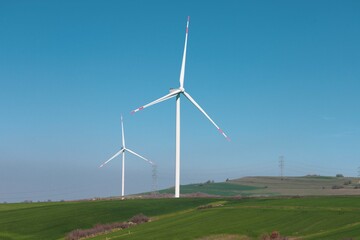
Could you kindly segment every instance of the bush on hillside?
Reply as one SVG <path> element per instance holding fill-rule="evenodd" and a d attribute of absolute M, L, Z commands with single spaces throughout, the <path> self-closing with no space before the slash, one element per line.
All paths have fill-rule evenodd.
<path fill-rule="evenodd" d="M 139 224 L 147 222 L 150 220 L 148 217 L 141 213 L 141 214 L 136 215 L 132 217 L 129 221 L 136 224 Z"/>
<path fill-rule="evenodd" d="M 133 225 L 135 225 L 147 222 L 150 220 L 148 217 L 142 214 L 139 214 L 134 216 L 128 221 L 130 222 L 118 222 L 106 224 L 97 224 L 92 227 L 94 228 L 88 229 L 77 229 L 75 230 L 70 232 L 65 238 L 67 240 L 79 240 L 79 239 L 106 233 L 114 230 L 117 229 L 119 230 L 128 228 L 132 226 Z"/>
<path fill-rule="evenodd" d="M 279 232 L 277 231 L 273 231 L 272 233 L 268 234 L 264 234 L 261 238 L 261 240 L 287 240 L 290 238 L 282 236 L 281 236 Z"/>
<path fill-rule="evenodd" d="M 206 205 L 202 205 L 196 208 L 199 210 L 204 209 L 213 208 L 213 205 L 212 204 L 208 204 Z"/>

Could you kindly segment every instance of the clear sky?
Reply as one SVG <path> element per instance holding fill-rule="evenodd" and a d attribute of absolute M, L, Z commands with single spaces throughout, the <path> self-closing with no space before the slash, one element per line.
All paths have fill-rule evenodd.
<path fill-rule="evenodd" d="M 252 175 L 279 176 L 279 156 L 283 154 L 285 162 L 284 175 L 295 176 L 309 174 L 359 176 L 360 161 L 360 1 L 311 1 L 129 1 L 25 1 L 0 1 L 0 201 L 47 200 L 75 199 L 99 196 L 103 197 L 119 195 L 121 191 L 121 163 L 120 158 L 99 169 L 99 165 L 120 149 L 121 141 L 120 115 L 124 115 L 126 146 L 157 163 L 159 188 L 174 186 L 175 142 L 175 99 L 167 101 L 131 116 L 130 111 L 168 93 L 169 88 L 177 87 L 183 49 L 187 15 L 191 17 L 189 30 L 188 51 L 185 78 L 185 88 L 233 141 L 227 142 L 203 115 L 182 97 L 182 141 L 181 184 L 211 181 L 218 181 Z M 151 190 L 151 167 L 140 159 L 127 155 L 126 170 L 126 194 Z"/>

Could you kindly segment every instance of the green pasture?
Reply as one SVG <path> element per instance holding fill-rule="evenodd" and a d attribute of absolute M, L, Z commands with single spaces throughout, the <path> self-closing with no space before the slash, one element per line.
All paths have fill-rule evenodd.
<path fill-rule="evenodd" d="M 131 240 L 140 239 L 200 239 L 206 236 L 219 235 L 231 235 L 246 236 L 252 239 L 259 239 L 265 233 L 269 233 L 275 230 L 280 232 L 282 235 L 293 237 L 299 239 L 322 239 L 326 240 L 337 239 L 360 239 L 360 197 L 318 197 L 316 198 L 288 198 L 266 199 L 225 200 L 223 206 L 199 210 L 195 209 L 185 212 L 180 212 L 175 215 L 160 217 L 158 220 L 138 226 L 132 229 L 120 231 L 94 238 L 92 239 L 127 239 Z"/>
<path fill-rule="evenodd" d="M 79 228 L 91 228 L 94 224 L 101 223 L 107 223 L 123 221 L 127 220 L 137 214 L 142 213 L 148 216 L 158 216 L 171 213 L 178 212 L 193 208 L 199 205 L 205 204 L 211 201 L 210 199 L 150 199 L 146 200 L 126 200 L 90 201 L 47 203 L 34 203 L 0 204 L 0 240 L 25 239 L 47 239 L 60 239 L 64 237 L 66 233 Z"/>
<path fill-rule="evenodd" d="M 220 182 L 222 183 L 210 183 L 196 184 L 182 185 L 180 189 L 181 189 L 181 194 L 203 193 L 211 195 L 222 196 L 239 196 L 237 195 L 248 196 L 247 191 L 251 191 L 259 189 L 261 189 L 264 187 L 249 186 L 245 185 L 228 183 L 224 182 Z M 159 193 L 166 193 L 173 194 L 174 192 L 174 188 L 169 188 L 171 189 L 167 189 L 159 191 Z"/>
<path fill-rule="evenodd" d="M 21 239 L 63 239 L 67 232 L 79 228 L 83 229 L 92 227 L 95 223 L 109 223 L 119 221 L 124 221 L 137 214 L 142 213 L 152 218 L 152 221 L 132 228 L 111 233 L 93 238 L 96 239 L 201 239 L 207 236 L 220 235 L 231 235 L 246 236 L 252 239 L 258 239 L 261 235 L 275 230 L 286 236 L 296 237 L 300 239 L 337 239 L 360 239 L 360 197 L 315 197 L 293 198 L 261 198 L 233 199 L 229 198 L 217 199 L 206 198 L 198 199 L 191 198 L 175 199 L 147 199 L 121 200 L 45 203 L 0 204 L 0 239 L 4 240 Z M 202 209 L 197 207 L 213 203 L 214 207 Z"/>

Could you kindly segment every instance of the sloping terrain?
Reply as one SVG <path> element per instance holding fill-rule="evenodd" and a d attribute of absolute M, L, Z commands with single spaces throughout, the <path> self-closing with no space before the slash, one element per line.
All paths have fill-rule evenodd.
<path fill-rule="evenodd" d="M 241 196 L 245 197 L 252 196 L 313 196 L 348 195 L 360 195 L 360 186 L 358 178 L 333 177 L 311 176 L 307 176 L 303 177 L 247 177 L 226 181 L 228 182 L 214 183 L 210 182 L 197 184 L 181 185 L 181 194 L 185 194 L 189 195 L 199 193 L 217 196 Z M 162 190 L 158 193 L 167 194 L 174 194 L 174 188 L 169 189 Z"/>
<path fill-rule="evenodd" d="M 64 239 L 65 235 L 72 230 L 89 228 L 98 223 L 107 223 L 124 221 L 139 213 L 143 213 L 152 218 L 151 222 L 142 224 L 132 228 L 117 231 L 95 237 L 92 239 L 158 239 L 223 239 L 259 239 L 263 234 L 278 231 L 284 236 L 293 237 L 290 239 L 338 239 L 360 239 L 360 197 L 344 197 L 322 196 L 324 197 L 284 198 L 257 198 L 235 199 L 228 198 L 220 199 L 208 198 L 160 199 L 91 201 L 50 203 L 0 204 L 0 239 L 4 240 L 23 239 Z"/>
<path fill-rule="evenodd" d="M 122 230 L 105 235 L 92 238 L 97 240 L 104 239 L 112 240 L 117 239 L 127 239 L 131 240 L 144 239 L 223 239 L 221 238 L 211 238 L 211 236 L 224 236 L 225 239 L 259 239 L 266 233 L 270 233 L 275 230 L 280 232 L 282 236 L 292 237 L 289 239 L 310 239 L 315 240 L 324 239 L 329 240 L 350 239 L 354 240 L 359 239 L 360 233 L 360 197 L 318 197 L 316 198 L 284 198 L 229 200 L 217 201 L 212 204 L 213 207 L 195 208 L 175 213 L 170 215 L 160 216 L 154 221 L 136 227 L 129 230 Z"/>
<path fill-rule="evenodd" d="M 244 191 L 244 194 L 266 196 L 295 196 L 293 195 L 302 196 L 308 196 L 312 195 L 314 196 L 327 195 L 325 196 L 334 195 L 360 195 L 360 187 L 358 178 L 333 177 L 313 176 L 306 176 L 304 177 L 246 177 L 229 181 L 229 183 L 238 184 L 242 186 L 248 186 L 255 187 L 258 188 L 250 191 Z"/>
<path fill-rule="evenodd" d="M 206 204 L 212 200 L 208 199 L 171 199 L 174 201 L 169 201 L 169 199 L 149 199 L 145 200 L 133 200 L 123 201 L 119 200 L 97 201 L 61 202 L 47 203 L 27 203 L 5 204 L 0 204 L 0 240 L 23 239 L 59 239 L 64 237 L 66 233 L 79 228 L 89 228 L 98 223 L 108 223 L 125 221 L 137 214 L 142 213 L 148 216 L 157 216 L 185 210 L 199 205 Z"/>
<path fill-rule="evenodd" d="M 159 192 L 171 198 L 83 201 L 42 203 L 30 203 L 0 204 L 0 240 L 29 239 L 63 239 L 68 232 L 77 229 L 88 229 L 98 223 L 102 224 L 125 221 L 135 215 L 142 213 L 151 218 L 151 222 L 130 229 L 117 231 L 106 235 L 96 237 L 96 239 L 222 239 L 259 239 L 262 234 L 274 231 L 280 231 L 282 235 L 294 237 L 298 239 L 360 239 L 360 195 L 360 191 L 357 178 L 343 178 L 310 176 L 310 177 L 249 177 L 232 180 L 222 183 L 209 183 L 184 185 L 181 189 L 183 196 L 202 196 L 202 198 L 190 198 L 172 199 L 174 189 L 167 189 Z"/>

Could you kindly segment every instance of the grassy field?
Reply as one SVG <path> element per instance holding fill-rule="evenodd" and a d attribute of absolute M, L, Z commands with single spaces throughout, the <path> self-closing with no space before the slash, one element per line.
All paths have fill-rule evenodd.
<path fill-rule="evenodd" d="M 228 183 L 237 184 L 244 186 L 250 186 L 258 188 L 250 191 L 244 191 L 244 194 L 254 196 L 289 196 L 293 195 L 302 196 L 324 195 L 328 196 L 341 195 L 360 195 L 360 188 L 356 188 L 359 184 L 359 178 L 341 177 L 317 176 L 306 176 L 304 177 L 286 177 L 282 178 L 278 177 L 246 177 L 229 181 Z"/>
<path fill-rule="evenodd" d="M 303 177 L 246 177 L 218 183 L 207 183 L 183 185 L 181 187 L 181 194 L 188 194 L 201 193 L 210 195 L 223 196 L 227 197 L 230 196 L 299 196 L 329 196 L 340 195 L 360 195 L 360 189 L 359 178 L 319 176 L 307 176 Z M 159 191 L 159 193 L 166 194 L 174 194 L 174 188 L 171 188 Z"/>
<path fill-rule="evenodd" d="M 64 237 L 66 233 L 78 228 L 90 228 L 97 223 L 108 223 L 127 220 L 138 213 L 142 213 L 148 216 L 158 216 L 176 212 L 180 212 L 199 205 L 206 204 L 212 200 L 206 199 L 171 199 L 160 199 L 154 200 L 151 199 L 147 200 L 135 200 L 123 201 L 119 200 L 99 201 L 68 202 L 48 203 L 40 203 L 0 204 L 0 240 L 21 239 L 60 239 Z"/>
<path fill-rule="evenodd" d="M 203 193 L 205 194 L 221 196 L 236 196 L 240 195 L 245 196 L 251 195 L 251 191 L 260 190 L 264 188 L 263 186 L 252 186 L 237 184 L 228 183 L 222 182 L 224 183 L 210 183 L 196 184 L 182 185 L 181 188 L 181 194 Z M 159 191 L 159 193 L 164 193 L 173 194 L 174 192 L 174 188 L 169 188 L 171 189 L 167 189 Z"/>
<path fill-rule="evenodd" d="M 94 238 L 97 239 L 201 239 L 207 236 L 218 235 L 230 235 L 245 236 L 249 239 L 259 239 L 262 234 L 270 232 L 274 230 L 280 231 L 282 235 L 294 237 L 298 239 L 359 239 L 360 233 L 360 198 L 356 197 L 318 197 L 313 198 L 271 199 L 253 199 L 224 201 L 223 206 L 199 210 L 194 208 L 190 211 L 182 212 L 173 215 L 161 217 L 157 220 L 134 228 L 129 231 L 121 231 Z"/>
<path fill-rule="evenodd" d="M 8 204 L 0 204 L 0 239 L 4 240 L 17 239 L 63 239 L 67 232 L 79 228 L 89 228 L 97 223 L 107 223 L 126 220 L 139 213 L 143 213 L 153 219 L 152 221 L 132 228 L 111 233 L 93 238 L 96 239 L 223 239 L 227 236 L 232 236 L 227 239 L 259 239 L 262 234 L 277 230 L 283 235 L 305 239 L 359 239 L 360 233 L 360 197 L 353 196 L 351 197 L 315 197 L 293 198 L 215 199 L 208 198 L 198 199 L 145 199 L 97 201 L 46 203 Z M 197 207 L 211 203 L 216 207 L 201 209 Z M 210 237 L 222 235 L 222 238 Z"/>

